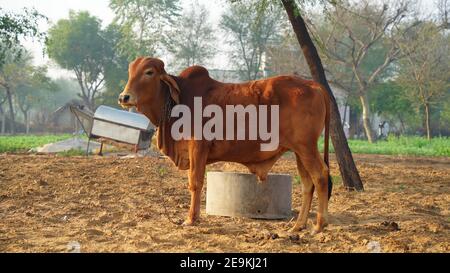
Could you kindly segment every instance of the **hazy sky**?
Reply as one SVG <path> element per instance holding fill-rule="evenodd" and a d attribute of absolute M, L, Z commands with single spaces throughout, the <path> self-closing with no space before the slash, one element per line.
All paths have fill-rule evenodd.
<path fill-rule="evenodd" d="M 39 12 L 49 18 L 49 24 L 46 23 L 39 26 L 42 31 L 46 31 L 49 27 L 60 19 L 67 18 L 70 10 L 87 10 L 93 15 L 101 19 L 104 26 L 108 25 L 113 20 L 114 14 L 108 6 L 110 0 L 0 0 L 0 7 L 8 11 L 21 12 L 23 7 L 34 8 Z M 34 63 L 38 65 L 45 64 L 49 65 L 49 71 L 52 76 L 57 77 L 66 75 L 66 72 L 62 71 L 55 65 L 49 62 L 48 58 L 43 55 L 43 48 L 41 44 L 26 39 L 23 43 L 25 47 L 32 51 L 34 55 Z M 210 0 L 196 0 L 201 4 L 205 6 L 210 12 L 210 21 L 215 24 L 218 24 L 223 9 L 216 7 L 223 5 L 225 0 L 212 1 Z M 226 55 L 223 53 L 216 56 L 211 65 L 215 68 L 224 68 L 227 64 L 226 60 Z M 193 0 L 181 0 L 182 8 L 187 8 L 195 1 Z"/>
<path fill-rule="evenodd" d="M 42 14 L 46 15 L 50 19 L 50 24 L 54 23 L 63 18 L 67 18 L 71 9 L 76 10 L 88 10 L 91 14 L 100 18 L 105 26 L 112 21 L 114 15 L 108 6 L 109 0 L 0 0 L 0 7 L 5 10 L 9 11 L 20 12 L 23 7 L 34 7 Z M 205 5 L 210 12 L 210 19 L 213 24 L 217 24 L 222 13 L 226 0 L 197 0 L 200 4 Z M 25 46 L 33 52 L 35 56 L 35 64 L 43 64 L 48 62 L 47 58 L 43 57 L 42 50 L 42 46 L 38 43 L 30 41 L 24 41 Z M 215 68 L 225 68 L 229 64 L 226 60 L 226 55 L 222 53 L 213 60 L 211 66 Z M 427 13 L 431 13 L 434 7 L 435 0 L 421 0 L 422 4 L 422 10 Z M 183 7 L 187 7 L 196 0 L 181 0 Z M 55 76 L 61 74 L 56 67 L 50 67 L 50 72 Z M 47 30 L 50 25 L 44 24 L 39 27 L 44 31 Z M 219 37 L 218 45 L 224 44 L 223 37 Z"/>

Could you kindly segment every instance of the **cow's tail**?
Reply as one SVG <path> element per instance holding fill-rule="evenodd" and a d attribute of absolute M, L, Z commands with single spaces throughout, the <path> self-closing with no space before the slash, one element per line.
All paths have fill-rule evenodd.
<path fill-rule="evenodd" d="M 331 197 L 333 185 L 331 176 L 330 172 L 329 155 L 329 150 L 330 128 L 330 117 L 331 107 L 330 98 L 328 93 L 325 87 L 321 86 L 321 91 L 323 94 L 325 101 L 326 114 L 325 118 L 325 122 L 324 143 L 324 161 L 328 168 L 328 199 L 332 198 Z"/>

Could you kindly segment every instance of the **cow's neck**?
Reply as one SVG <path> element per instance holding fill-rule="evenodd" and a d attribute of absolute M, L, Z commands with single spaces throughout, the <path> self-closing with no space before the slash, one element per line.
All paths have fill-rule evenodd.
<path fill-rule="evenodd" d="M 169 87 L 165 84 L 161 82 L 160 91 L 151 103 L 145 104 L 147 105 L 139 110 L 139 111 L 148 117 L 153 124 L 158 127 L 157 134 L 157 146 L 160 151 L 171 159 L 178 168 L 182 170 L 187 170 L 189 167 L 189 159 L 185 151 L 185 150 L 179 148 L 179 143 L 172 138 L 171 133 L 171 127 L 172 121 L 170 118 L 170 113 L 171 109 L 174 105 L 174 101 L 171 99 Z M 180 86 L 181 79 L 172 76 L 177 82 Z"/>
<path fill-rule="evenodd" d="M 159 127 L 168 120 L 170 116 L 170 112 L 174 102 L 173 101 L 170 96 L 170 91 L 168 86 L 161 81 L 160 85 L 159 92 L 156 93 L 154 98 L 148 103 L 142 105 L 138 105 L 138 111 L 143 114 L 150 119 L 150 120 L 155 126 Z M 176 77 L 171 76 L 175 79 Z"/>
<path fill-rule="evenodd" d="M 151 103 L 151 104 L 142 105 L 138 105 L 137 108 L 138 112 L 142 113 L 143 114 L 150 120 L 153 125 L 158 126 L 159 126 L 159 121 L 161 116 L 160 114 L 162 111 L 162 107 L 155 103 Z"/>

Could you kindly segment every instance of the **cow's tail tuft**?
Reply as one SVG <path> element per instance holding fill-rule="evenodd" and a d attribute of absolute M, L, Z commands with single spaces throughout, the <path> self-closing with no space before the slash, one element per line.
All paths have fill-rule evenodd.
<path fill-rule="evenodd" d="M 330 171 L 328 174 L 328 200 L 330 200 L 332 193 L 333 185 L 332 178 L 330 174 Z"/>

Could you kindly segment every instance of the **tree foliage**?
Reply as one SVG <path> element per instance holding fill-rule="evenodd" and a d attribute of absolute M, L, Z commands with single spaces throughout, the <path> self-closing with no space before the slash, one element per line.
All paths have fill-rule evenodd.
<path fill-rule="evenodd" d="M 409 1 L 399 1 L 395 3 L 387 1 L 377 2 L 365 0 L 357 2 L 344 0 L 336 1 L 324 6 L 325 17 L 309 24 L 326 64 L 327 70 L 333 80 L 339 82 L 341 86 L 345 86 L 359 98 L 362 110 L 362 118 L 366 136 L 371 143 L 376 140 L 371 124 L 370 101 L 369 90 L 391 71 L 393 63 L 404 57 L 397 40 L 405 31 L 416 24 L 415 20 L 407 21 L 410 17 L 413 4 Z M 408 26 L 400 28 L 406 24 Z"/>
<path fill-rule="evenodd" d="M 68 19 L 59 20 L 49 31 L 49 35 L 47 43 L 47 50 L 49 57 L 63 68 L 70 70 L 74 73 L 80 86 L 81 92 L 80 96 L 85 103 L 91 110 L 95 110 L 95 102 L 104 83 L 105 79 L 105 69 L 111 62 L 113 55 L 113 50 L 110 43 L 105 38 L 105 32 L 101 27 L 101 23 L 99 19 L 91 15 L 87 12 L 75 12 L 71 11 Z"/>
<path fill-rule="evenodd" d="M 119 26 L 124 37 L 120 42 L 120 46 L 127 56 L 154 56 L 162 46 L 162 42 L 165 36 L 164 33 L 172 26 L 179 15 L 179 0 L 111 0 L 109 5 L 116 15 L 114 23 Z"/>
<path fill-rule="evenodd" d="M 17 113 L 21 113 L 26 127 L 26 132 L 28 132 L 30 121 L 29 114 L 32 109 L 36 110 L 46 104 L 44 99 L 49 93 L 53 93 L 57 89 L 55 84 L 53 82 L 47 75 L 47 68 L 44 66 L 34 66 L 32 62 L 33 59 L 30 52 L 24 51 L 22 55 L 13 59 L 9 58 L 9 59 L 0 70 L 0 89 L 8 102 L 10 121 L 15 122 L 17 117 L 21 117 Z M 11 126 L 11 132 L 14 132 L 14 126 Z"/>
<path fill-rule="evenodd" d="M 174 59 L 173 63 L 177 66 L 178 70 L 194 65 L 202 64 L 205 65 L 214 55 L 216 51 L 214 45 L 214 41 L 216 41 L 215 31 L 209 21 L 209 13 L 204 6 L 201 5 L 197 2 L 191 4 L 190 8 L 184 12 L 173 28 L 169 31 L 165 40 L 165 45 L 168 51 L 173 54 Z"/>
<path fill-rule="evenodd" d="M 271 1 L 241 1 L 243 2 L 232 3 L 222 17 L 220 24 L 221 28 L 227 33 L 229 44 L 233 46 L 230 53 L 230 57 L 236 68 L 243 73 L 244 79 L 249 80 L 253 80 L 261 76 L 261 65 L 263 61 L 263 57 L 267 50 L 269 44 L 274 43 L 279 38 L 278 34 L 284 20 L 280 20 L 284 14 L 279 5 L 275 4 Z"/>
<path fill-rule="evenodd" d="M 18 14 L 6 12 L 0 7 L 0 68 L 5 63 L 7 55 L 12 55 L 18 59 L 23 52 L 23 48 L 17 46 L 20 42 L 20 38 L 25 38 L 29 37 L 41 40 L 45 39 L 45 33 L 40 31 L 38 25 L 40 21 L 48 19 L 34 9 L 24 9 L 23 14 Z M 14 53 L 10 50 L 14 48 Z"/>
<path fill-rule="evenodd" d="M 104 73 L 105 77 L 105 87 L 99 99 L 99 103 L 115 107 L 119 106 L 117 101 L 118 95 L 124 88 L 128 79 L 128 64 L 136 57 L 131 55 L 127 55 L 127 51 L 122 50 L 121 43 L 125 38 L 120 28 L 121 27 L 112 22 L 106 29 L 104 35 L 105 39 L 110 45 L 113 54 L 106 64 Z"/>
<path fill-rule="evenodd" d="M 402 86 L 406 91 L 405 96 L 413 106 L 419 106 L 423 109 L 425 119 L 424 121 L 428 138 L 431 139 L 431 111 L 442 103 L 442 99 L 447 98 L 450 88 L 450 72 L 449 68 L 450 60 L 450 35 L 446 34 L 442 31 L 438 25 L 432 22 L 425 22 L 416 28 L 405 33 L 404 38 L 399 45 L 406 56 L 399 64 L 398 71 L 397 83 Z"/>

